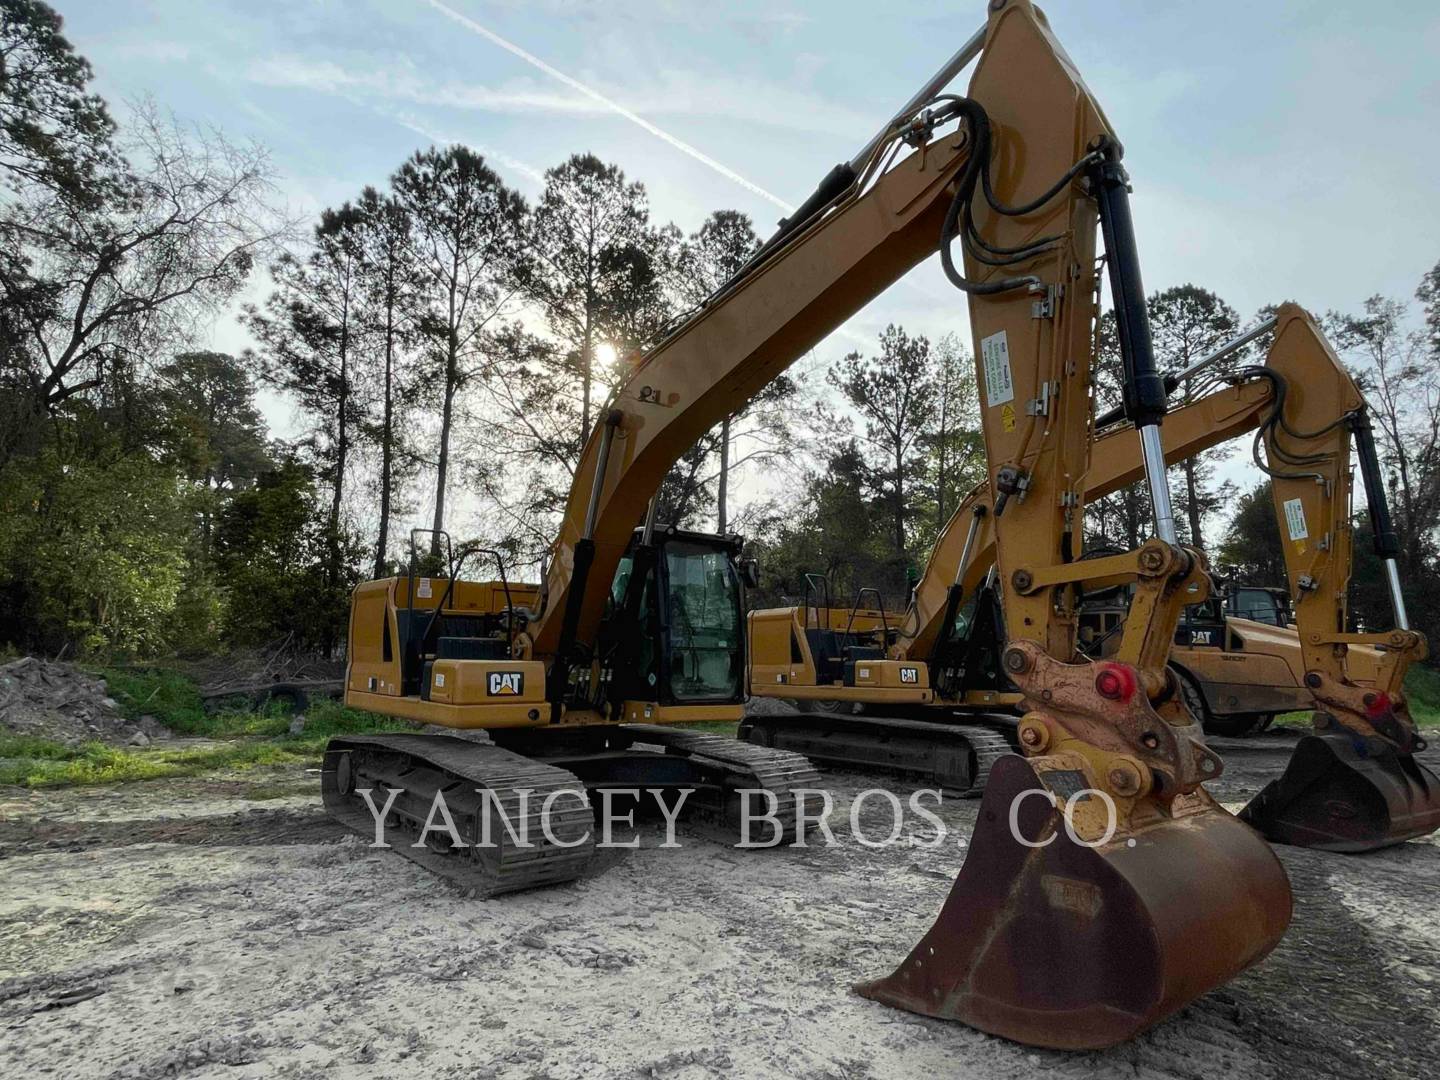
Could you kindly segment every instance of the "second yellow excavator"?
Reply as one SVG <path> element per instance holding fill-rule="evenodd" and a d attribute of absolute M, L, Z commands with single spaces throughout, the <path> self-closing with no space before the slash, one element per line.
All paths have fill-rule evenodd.
<path fill-rule="evenodd" d="M 1266 363 L 1216 380 L 1226 385 L 1169 414 L 1162 434 L 1166 461 L 1181 459 L 1253 428 L 1256 464 L 1270 476 L 1292 590 L 1296 631 L 1239 618 L 1202 624 L 1191 614 L 1217 602 L 1188 606 L 1170 661 L 1180 693 L 1198 716 L 1207 708 L 1202 688 L 1231 687 L 1238 700 L 1279 709 L 1315 706 L 1316 735 L 1301 739 L 1283 777 L 1266 788 L 1241 815 L 1274 840 L 1346 851 L 1368 850 L 1440 829 L 1440 781 L 1413 757 L 1425 744 L 1412 722 L 1402 689 L 1405 671 L 1426 653 L 1423 637 L 1410 629 L 1394 563 L 1397 548 L 1363 396 L 1308 314 L 1289 303 L 1264 322 L 1166 382 L 1174 386 L 1273 330 Z M 748 717 L 741 732 L 763 745 L 795 749 L 822 763 L 873 767 L 880 764 L 923 773 L 952 786 L 983 786 L 997 733 L 1016 721 L 995 709 L 1017 700 L 997 662 L 1006 636 L 991 578 L 990 492 L 987 485 L 970 496 L 953 517 L 893 634 L 884 610 L 812 606 L 752 612 L 751 693 L 771 697 L 805 694 L 842 707 Z M 1352 438 L 1357 449 L 1378 554 L 1386 568 L 1397 629 L 1388 632 L 1346 633 L 1346 596 L 1351 564 L 1350 453 Z M 1089 473 L 1092 494 L 1104 495 L 1140 477 L 1136 431 L 1116 409 L 1097 419 Z M 1088 611 L 1078 644 L 1085 655 L 1114 655 L 1125 626 L 1125 607 Z M 827 649 L 864 654 L 827 686 L 803 662 Z M 779 653 L 777 639 L 786 635 L 799 664 Z M 851 678 L 851 670 L 868 669 L 867 680 Z M 1224 641 L 1196 640 L 1205 634 L 1224 635 Z M 845 707 L 857 704 L 867 711 L 857 717 Z"/>

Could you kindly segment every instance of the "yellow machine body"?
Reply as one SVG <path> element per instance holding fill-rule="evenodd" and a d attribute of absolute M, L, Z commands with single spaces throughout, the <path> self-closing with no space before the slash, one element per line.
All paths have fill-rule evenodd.
<path fill-rule="evenodd" d="M 550 722 L 545 702 L 545 673 L 543 663 L 514 659 L 437 659 L 430 665 L 425 692 L 416 696 L 402 693 L 402 626 L 412 610 L 423 618 L 435 612 L 450 583 L 446 578 L 418 577 L 412 604 L 408 577 L 392 577 L 358 584 L 352 596 L 345 696 L 346 705 L 422 723 L 459 728 L 536 726 Z M 472 582 L 458 580 L 442 614 L 458 617 L 502 614 L 507 608 L 506 590 L 499 581 Z M 531 585 L 509 585 L 511 603 L 535 602 L 539 587 Z"/>
<path fill-rule="evenodd" d="M 845 664 L 838 655 L 827 655 L 824 649 L 840 635 L 881 636 L 883 616 L 877 611 L 795 607 L 755 610 L 747 615 L 747 636 L 750 652 L 748 681 L 752 695 L 838 703 L 865 702 L 902 705 L 931 703 L 934 699 L 925 664 L 885 658 L 880 649 L 874 650 L 877 655 Z M 818 673 L 823 668 L 834 673 L 830 679 L 822 679 Z M 764 686 L 764 696 L 755 688 Z"/>

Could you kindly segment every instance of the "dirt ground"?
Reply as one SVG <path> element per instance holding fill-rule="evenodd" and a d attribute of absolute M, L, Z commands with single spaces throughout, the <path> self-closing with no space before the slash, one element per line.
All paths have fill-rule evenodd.
<path fill-rule="evenodd" d="M 836 848 L 735 851 L 682 824 L 683 851 L 659 850 L 662 823 L 642 826 L 640 850 L 607 854 L 588 877 L 566 886 L 487 901 L 469 899 L 392 852 L 372 850 L 321 815 L 316 774 L 293 768 L 214 780 L 157 781 L 111 788 L 0 794 L 0 1075 L 83 1078 L 420 1077 L 756 1077 L 823 1078 L 963 1077 L 1415 1077 L 1433 1075 L 1440 1060 L 1440 849 L 1435 837 L 1360 857 L 1279 848 L 1295 889 L 1296 913 L 1290 932 L 1268 960 L 1132 1043 L 1102 1053 L 1068 1054 L 1027 1049 L 956 1025 L 889 1010 L 849 992 L 854 981 L 888 972 L 933 921 L 964 856 L 960 846 L 864 848 L 842 829 Z M 1243 742 L 1215 740 L 1228 765 L 1215 793 L 1233 810 L 1281 768 L 1293 737 L 1279 732 Z M 839 821 L 873 776 L 827 773 Z M 978 803 L 947 799 L 940 812 L 954 837 L 968 836 Z M 913 786 L 881 780 L 903 796 Z"/>

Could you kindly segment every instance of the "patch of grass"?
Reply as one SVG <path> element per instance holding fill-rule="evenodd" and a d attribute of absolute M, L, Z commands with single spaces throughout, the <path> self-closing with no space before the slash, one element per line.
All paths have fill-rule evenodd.
<path fill-rule="evenodd" d="M 279 736 L 288 733 L 292 720 L 292 713 L 282 701 L 271 701 L 258 711 L 254 709 L 230 709 L 214 713 L 208 719 L 206 735 L 213 738 L 268 737 Z"/>
<path fill-rule="evenodd" d="M 51 743 L 42 748 L 32 746 L 26 756 L 0 756 L 0 783 L 34 788 L 101 784 L 203 774 L 219 770 L 278 764 L 308 760 L 310 754 L 265 741 L 238 741 L 213 746 L 150 750 L 123 748 L 93 742 L 71 747 Z"/>
<path fill-rule="evenodd" d="M 0 733 L 0 759 L 66 760 L 73 754 L 72 749 L 61 744 L 37 737 Z"/>
<path fill-rule="evenodd" d="M 297 749 L 303 747 L 318 756 L 330 738 L 337 735 L 375 733 L 414 730 L 414 726 L 405 721 L 349 708 L 337 701 L 320 699 L 311 703 L 306 713 L 303 733 L 289 736 L 288 732 L 278 741 L 285 746 Z"/>
<path fill-rule="evenodd" d="M 1440 729 L 1440 671 L 1427 666 L 1413 665 L 1407 672 L 1404 687 L 1409 701 L 1411 714 L 1417 726 L 1422 729 Z M 1308 710 L 1280 714 L 1274 722 L 1275 726 L 1299 730 L 1311 730 L 1311 714 Z"/>
<path fill-rule="evenodd" d="M 1410 701 L 1411 713 L 1418 726 L 1425 728 L 1440 728 L 1440 671 L 1428 666 L 1413 665 L 1406 674 L 1405 690 Z"/>
<path fill-rule="evenodd" d="M 134 715 L 152 714 L 180 733 L 205 735 L 218 741 L 208 746 L 167 747 L 162 743 L 146 748 L 110 746 L 96 741 L 73 746 L 27 736 L 0 735 L 0 785 L 35 787 L 79 786 L 196 775 L 257 766 L 292 764 L 319 765 L 326 742 L 334 735 L 409 730 L 411 726 L 402 721 L 347 708 L 335 701 L 314 700 L 306 713 L 304 731 L 290 735 L 291 716 L 283 703 L 275 702 L 260 712 L 193 713 L 182 681 L 164 671 L 123 673 L 110 687 L 124 709 L 136 708 Z M 276 799 L 289 793 L 276 788 L 276 793 L 255 796 Z M 131 701 L 146 702 L 132 706 L 121 699 L 122 692 Z M 163 698 L 167 705 L 155 710 L 153 702 Z"/>
<path fill-rule="evenodd" d="M 111 695 L 119 704 L 124 715 L 133 721 L 144 715 L 151 715 L 171 730 L 181 735 L 209 735 L 213 733 L 215 717 L 206 713 L 198 688 L 193 681 L 178 672 L 158 667 L 143 668 L 96 667 L 87 669 L 104 679 Z"/>

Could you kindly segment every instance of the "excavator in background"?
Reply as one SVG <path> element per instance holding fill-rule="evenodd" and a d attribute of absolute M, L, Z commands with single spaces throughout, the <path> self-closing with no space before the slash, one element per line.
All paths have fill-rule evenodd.
<path fill-rule="evenodd" d="M 1219 594 L 1204 604 L 1186 608 L 1169 661 L 1183 675 L 1182 690 L 1191 709 L 1211 735 L 1237 739 L 1268 730 L 1278 714 L 1311 710 L 1314 701 L 1304 682 L 1305 662 L 1288 588 L 1220 580 Z M 1375 646 L 1351 646 L 1346 653 L 1347 678 L 1357 686 L 1372 687 L 1385 653 Z M 1087 618 L 1094 619 L 1093 637 L 1098 640 L 1125 619 L 1125 605 L 1100 603 L 1087 612 Z"/>
<path fill-rule="evenodd" d="M 1426 656 L 1426 640 L 1410 626 L 1398 571 L 1399 539 L 1391 519 L 1373 431 L 1362 394 L 1326 346 L 1334 370 L 1327 376 L 1276 384 L 1277 404 L 1255 439 L 1265 452 L 1254 461 L 1270 478 L 1305 673 L 1303 682 L 1314 698 L 1313 731 L 1301 737 L 1281 777 L 1269 783 L 1240 813 L 1241 818 L 1276 842 L 1347 852 L 1366 851 L 1440 829 L 1440 780 L 1414 758 L 1426 745 L 1411 716 L 1402 685 L 1408 667 Z M 1352 562 L 1352 442 L 1365 489 L 1374 549 L 1385 571 L 1394 625 L 1390 631 L 1351 632 L 1347 618 L 1347 595 Z M 1320 335 L 1313 325 L 1296 326 L 1292 323 L 1279 326 L 1270 352 L 1304 353 Z M 1351 670 L 1351 657 L 1360 649 L 1375 650 L 1365 671 L 1368 686 L 1357 681 L 1363 672 Z"/>
<path fill-rule="evenodd" d="M 329 809 L 370 836 L 381 822 L 416 837 L 395 850 L 488 892 L 576 878 L 589 858 L 589 797 L 620 789 L 698 785 L 708 805 L 725 812 L 747 783 L 768 789 L 791 836 L 805 826 L 798 789 L 817 783 L 803 756 L 668 726 L 741 714 L 744 661 L 736 551 L 730 539 L 678 533 L 654 522 L 655 495 L 666 472 L 696 440 L 913 266 L 938 250 L 946 277 L 967 296 L 982 388 L 1001 592 L 1010 630 L 1002 662 L 1024 705 L 1015 753 L 995 761 L 967 858 L 935 925 L 894 973 L 856 989 L 875 1000 L 1039 1046 L 1095 1049 L 1130 1038 L 1262 959 L 1280 939 L 1292 915 L 1289 882 L 1269 846 L 1204 790 L 1223 767 L 1167 676 L 1166 657 L 1183 606 L 1211 588 L 1202 555 L 1177 543 L 1159 442 L 1166 395 L 1153 358 L 1120 141 L 1031 0 L 989 0 L 987 23 L 849 162 L 836 167 L 749 263 L 635 364 L 583 450 L 540 594 L 527 610 L 495 586 L 463 580 L 463 556 L 439 579 L 391 579 L 360 586 L 352 612 L 348 704 L 471 734 L 352 735 L 329 744 L 322 781 Z M 1118 315 L 1127 409 L 1140 434 L 1158 534 L 1138 550 L 1092 561 L 1080 558 L 1090 439 L 1089 371 L 1098 309 L 1097 229 Z M 1077 660 L 1078 597 L 1093 581 L 1137 587 L 1116 657 Z M 475 846 L 503 807 L 551 826 L 543 843 Z M 440 792 L 457 812 L 453 828 L 435 827 Z M 944 89 L 973 60 L 977 64 L 965 95 Z"/>
<path fill-rule="evenodd" d="M 1314 708 L 1320 741 L 1302 738 L 1285 773 L 1247 808 L 1245 817 L 1276 841 L 1355 852 L 1395 843 L 1440 829 L 1440 781 L 1413 757 L 1424 745 L 1409 714 L 1402 687 L 1407 667 L 1425 656 L 1425 639 L 1409 627 L 1394 561 L 1398 551 L 1363 396 L 1307 313 L 1291 304 L 1182 372 L 1165 377 L 1171 390 L 1273 330 L 1266 362 L 1217 379 L 1224 385 L 1169 413 L 1162 434 L 1165 460 L 1170 464 L 1253 429 L 1255 463 L 1270 476 L 1294 598 L 1279 590 L 1235 586 L 1185 610 L 1169 658 L 1182 698 L 1208 727 L 1238 714 L 1249 729 L 1259 714 Z M 752 696 L 809 695 L 826 707 L 746 717 L 742 738 L 803 753 L 822 764 L 896 768 L 979 794 L 994 756 L 991 741 L 1016 720 L 995 710 L 1017 700 L 998 663 L 1006 633 L 995 596 L 989 485 L 968 496 L 944 530 L 906 611 L 893 629 L 875 590 L 876 607 L 843 609 L 808 602 L 825 594 L 817 582 L 809 586 L 804 606 L 750 613 Z M 1379 555 L 1387 569 L 1396 631 L 1344 634 L 1351 561 L 1350 448 L 1354 438 Z M 1098 498 L 1138 479 L 1136 432 L 1118 408 L 1096 418 L 1089 477 L 1091 494 Z M 1078 645 L 1087 656 L 1113 656 L 1123 635 L 1129 605 L 1112 590 L 1109 602 L 1084 601 Z M 811 658 L 828 650 L 854 659 L 827 685 Z"/>
<path fill-rule="evenodd" d="M 1440 825 L 1440 779 L 1414 757 L 1427 746 L 1413 722 L 1403 688 L 1406 671 L 1427 654 L 1425 637 L 1410 628 L 1396 563 L 1400 548 L 1391 518 L 1366 400 L 1308 315 L 1289 305 L 1280 308 L 1266 366 L 1237 371 L 1234 380 L 1258 379 L 1270 385 L 1272 402 L 1258 423 L 1251 456 L 1270 481 L 1290 589 L 1288 594 L 1237 586 L 1230 592 L 1237 609 L 1245 598 L 1252 614 L 1270 615 L 1266 621 L 1230 616 L 1218 624 L 1198 618 L 1182 621 L 1170 664 L 1181 673 L 1181 690 L 1198 716 L 1208 710 L 1208 697 L 1261 712 L 1293 703 L 1312 710 L 1314 732 L 1301 737 L 1282 774 L 1254 797 L 1239 815 L 1273 841 L 1342 852 L 1368 851 L 1434 832 Z M 1375 553 L 1385 570 L 1395 629 L 1353 633 L 1346 614 L 1352 563 L 1352 446 L 1363 479 Z M 1104 656 L 1114 633 L 1091 640 L 1086 651 Z"/>
<path fill-rule="evenodd" d="M 979 795 L 990 765 L 1016 731 L 1019 696 L 999 662 L 1006 637 L 993 572 L 995 564 L 994 499 L 988 481 L 967 495 L 945 526 L 903 613 L 886 613 L 878 589 L 861 588 L 851 608 L 837 607 L 830 601 L 829 583 L 818 575 L 808 575 L 801 605 L 752 611 L 746 618 L 750 643 L 747 679 L 750 696 L 792 703 L 796 712 L 756 712 L 742 721 L 740 736 L 761 745 L 790 748 L 824 764 L 882 767 L 925 775 L 953 790 Z M 1273 404 L 1273 381 L 1255 376 L 1205 394 L 1168 414 L 1160 436 L 1167 466 L 1258 427 Z M 1102 498 L 1142 478 L 1142 457 L 1136 429 L 1114 410 L 1096 419 L 1086 486 L 1089 498 Z M 1276 326 L 1272 317 L 1180 372 L 1164 377 L 1167 392 L 1244 349 Z M 1129 604 L 1098 608 L 1091 598 L 1082 612 L 1080 644 L 1119 630 Z M 1305 362 L 1328 364 L 1323 347 Z M 1279 378 L 1306 376 L 1303 370 L 1275 373 Z"/>

